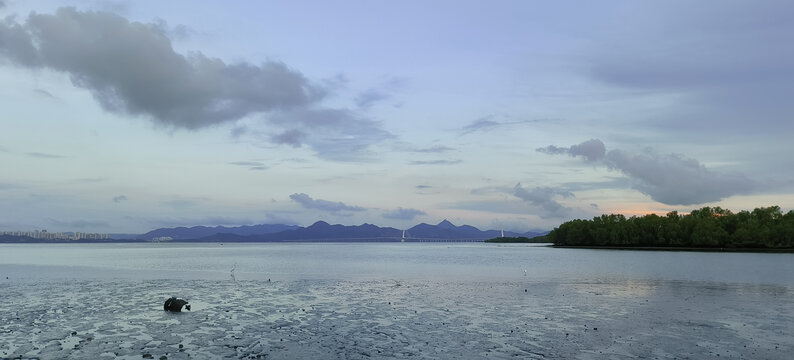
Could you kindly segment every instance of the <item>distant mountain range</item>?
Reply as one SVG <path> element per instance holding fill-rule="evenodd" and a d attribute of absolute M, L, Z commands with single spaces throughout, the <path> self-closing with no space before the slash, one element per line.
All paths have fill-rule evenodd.
<path fill-rule="evenodd" d="M 403 234 L 403 230 L 390 227 L 381 227 L 370 224 L 364 224 L 355 226 L 333 225 L 323 221 L 319 221 L 307 227 L 278 224 L 266 224 L 249 226 L 231 227 L 218 226 L 214 227 L 199 226 L 191 227 L 161 228 L 139 235 L 124 237 L 146 240 L 171 238 L 170 241 L 189 242 L 270 242 L 311 241 L 401 241 Z M 432 240 L 449 240 L 480 241 L 501 236 L 501 231 L 495 230 L 483 231 L 468 225 L 456 226 L 446 219 L 437 225 L 419 224 L 405 231 L 405 240 L 410 242 Z M 508 237 L 524 236 L 531 238 L 536 236 L 545 235 L 549 231 L 532 231 L 524 233 L 520 233 L 505 231 L 504 235 Z"/>
<path fill-rule="evenodd" d="M 148 240 L 160 237 L 170 237 L 176 240 L 197 239 L 212 236 L 218 234 L 227 234 L 243 236 L 258 235 L 276 233 L 300 228 L 299 226 L 278 224 L 261 224 L 259 225 L 232 227 L 216 226 L 217 227 L 198 226 L 190 227 L 162 228 L 150 231 L 141 235 L 135 235 L 135 237 Z"/>

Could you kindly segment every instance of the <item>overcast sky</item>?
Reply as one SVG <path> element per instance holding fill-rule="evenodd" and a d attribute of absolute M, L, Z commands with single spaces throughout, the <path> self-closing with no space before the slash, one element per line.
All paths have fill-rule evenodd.
<path fill-rule="evenodd" d="M 319 220 L 350 225 L 368 223 L 399 228 L 446 219 L 487 229 L 517 230 L 550 229 L 564 221 L 610 213 L 637 215 L 718 206 L 736 211 L 779 204 L 786 212 L 794 207 L 794 63 L 794 4 L 790 1 L 332 1 L 0 1 L 0 229 L 132 233 L 168 226 L 280 223 L 307 225 Z"/>

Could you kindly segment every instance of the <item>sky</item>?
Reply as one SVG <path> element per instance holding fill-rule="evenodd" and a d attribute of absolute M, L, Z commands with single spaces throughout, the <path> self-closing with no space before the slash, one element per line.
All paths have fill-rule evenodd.
<path fill-rule="evenodd" d="M 787 1 L 429 1 L 121 1 L 0 0 L 0 231 L 28 230 L 141 233 L 158 227 L 279 223 L 307 226 L 319 220 L 348 225 L 367 223 L 400 228 L 447 219 L 456 224 L 516 231 L 547 230 L 572 219 L 619 213 L 629 216 L 718 206 L 735 211 L 778 205 L 785 211 L 794 209 L 794 45 L 794 3 Z"/>

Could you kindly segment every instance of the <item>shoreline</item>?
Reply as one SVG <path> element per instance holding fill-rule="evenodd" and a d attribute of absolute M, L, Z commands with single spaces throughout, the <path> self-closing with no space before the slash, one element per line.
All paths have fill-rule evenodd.
<path fill-rule="evenodd" d="M 604 250 L 627 250 L 650 251 L 670 251 L 693 252 L 714 252 L 737 253 L 794 253 L 794 248 L 782 248 L 778 249 L 772 248 L 714 248 L 692 247 L 671 247 L 637 246 L 592 246 L 552 245 L 548 247 L 564 249 L 581 249 Z"/>

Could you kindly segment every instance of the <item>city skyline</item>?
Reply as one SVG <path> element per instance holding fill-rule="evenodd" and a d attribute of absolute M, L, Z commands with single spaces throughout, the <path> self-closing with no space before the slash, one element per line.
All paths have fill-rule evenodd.
<path fill-rule="evenodd" d="M 0 126 L 0 232 L 42 228 L 66 232 L 101 233 L 141 233 L 161 227 L 272 224 L 309 225 L 319 220 L 347 225 L 370 223 L 397 228 L 449 219 L 452 223 L 512 231 L 549 230 L 567 220 L 617 212 L 629 216 L 718 206 L 736 211 L 778 204 L 785 212 L 794 208 L 794 161 L 791 157 L 794 105 L 787 97 L 794 89 L 794 52 L 788 44 L 793 28 L 794 5 L 786 1 L 598 2 L 457 1 L 380 3 L 358 1 L 266 3 L 237 2 L 0 0 Z"/>

